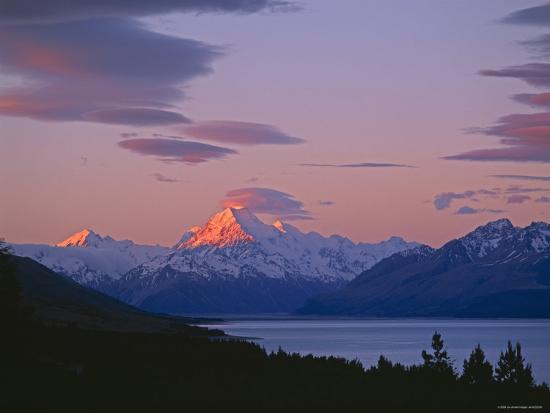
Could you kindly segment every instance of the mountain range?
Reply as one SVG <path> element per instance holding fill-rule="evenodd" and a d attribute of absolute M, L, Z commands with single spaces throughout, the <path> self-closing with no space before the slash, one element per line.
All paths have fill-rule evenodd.
<path fill-rule="evenodd" d="M 175 314 L 285 313 L 296 311 L 300 314 L 386 316 L 532 317 L 550 316 L 550 224 L 535 222 L 524 228 L 516 227 L 506 218 L 479 227 L 461 238 L 451 240 L 438 249 L 394 237 L 376 244 L 356 243 L 337 235 L 326 237 L 314 232 L 304 233 L 294 226 L 278 221 L 267 225 L 247 209 L 228 208 L 212 216 L 205 225 L 191 228 L 171 247 L 140 245 L 128 240 L 118 241 L 108 236 L 103 237 L 90 230 L 83 230 L 55 245 L 11 244 L 16 255 L 32 258 L 52 270 L 85 286 L 93 288 L 147 311 Z"/>
<path fill-rule="evenodd" d="M 50 269 L 86 286 L 99 290 L 145 310 L 169 313 L 259 313 L 290 312 L 301 306 L 307 298 L 317 294 L 336 290 L 383 259 L 398 252 L 418 247 L 419 244 L 394 237 L 376 244 L 358 243 L 337 235 L 326 237 L 314 232 L 304 233 L 294 226 L 278 221 L 270 225 L 263 222 L 247 209 L 228 208 L 216 214 L 202 227 L 194 227 L 184 233 L 179 241 L 172 247 L 140 245 L 128 240 L 118 241 L 110 237 L 103 237 L 90 230 L 78 232 L 55 246 L 31 244 L 10 244 L 16 255 L 32 258 Z"/>
<path fill-rule="evenodd" d="M 422 246 L 397 253 L 381 261 L 361 274 L 340 290 L 309 299 L 297 313 L 302 314 L 380 316 L 445 316 L 468 317 L 550 317 L 550 223 L 535 222 L 525 228 L 515 227 L 508 219 L 501 219 L 479 227 L 463 237 L 450 241 L 438 249 Z"/>
<path fill-rule="evenodd" d="M 20 256 L 29 257 L 56 272 L 67 276 L 80 284 L 101 290 L 115 280 L 119 279 L 131 269 L 140 264 L 168 251 L 168 248 L 159 246 L 139 245 L 129 240 L 115 240 L 109 236 L 103 237 L 91 230 L 85 229 L 72 235 L 54 246 L 42 244 L 11 244 L 14 253 Z"/>

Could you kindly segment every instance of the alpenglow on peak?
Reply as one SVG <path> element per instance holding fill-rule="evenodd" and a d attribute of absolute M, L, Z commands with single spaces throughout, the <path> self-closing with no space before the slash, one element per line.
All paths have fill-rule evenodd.
<path fill-rule="evenodd" d="M 230 247 L 255 241 L 254 231 L 266 225 L 246 208 L 237 208 L 229 207 L 213 215 L 203 227 L 195 227 L 189 231 L 189 238 L 178 244 L 178 248 L 194 248 L 202 246 Z"/>
<path fill-rule="evenodd" d="M 93 246 L 103 238 L 93 231 L 89 229 L 82 229 L 84 230 L 75 233 L 67 238 L 63 241 L 56 244 L 57 247 L 76 247 Z"/>

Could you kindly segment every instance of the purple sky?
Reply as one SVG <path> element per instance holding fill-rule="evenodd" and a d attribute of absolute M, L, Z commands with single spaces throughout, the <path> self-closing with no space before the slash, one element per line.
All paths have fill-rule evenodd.
<path fill-rule="evenodd" d="M 0 236 L 12 242 L 55 242 L 84 227 L 118 238 L 172 245 L 186 228 L 202 223 L 223 205 L 245 204 L 258 212 L 264 220 L 289 219 L 301 229 L 345 235 L 357 241 L 377 241 L 394 234 L 436 246 L 489 220 L 507 216 L 517 225 L 550 218 L 550 33 L 550 6 L 534 9 L 542 1 L 490 0 L 301 1 L 298 8 L 289 2 L 229 0 L 136 2 L 76 0 L 68 7 L 60 0 L 44 0 L 39 11 L 31 0 L 9 0 L 0 20 L 0 183 L 3 189 L 0 204 Z"/>

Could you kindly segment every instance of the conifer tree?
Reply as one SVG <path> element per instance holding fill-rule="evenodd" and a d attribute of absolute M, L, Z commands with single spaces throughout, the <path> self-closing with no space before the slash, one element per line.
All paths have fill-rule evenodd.
<path fill-rule="evenodd" d="M 495 372 L 495 380 L 500 383 L 522 385 L 531 387 L 534 385 L 534 381 L 532 373 L 532 368 L 530 364 L 525 365 L 525 361 L 522 355 L 521 346 L 519 342 L 514 347 L 510 341 L 508 341 L 506 352 L 501 352 L 500 357 Z"/>
<path fill-rule="evenodd" d="M 424 361 L 424 367 L 435 372 L 455 376 L 455 373 L 452 360 L 445 349 L 444 342 L 440 333 L 436 331 L 433 336 L 431 346 L 433 351 L 433 355 L 424 350 L 422 352 L 422 357 Z"/>
<path fill-rule="evenodd" d="M 469 357 L 470 358 L 464 360 L 463 369 L 463 373 L 461 377 L 462 381 L 468 384 L 485 385 L 491 383 L 493 379 L 493 368 L 490 362 L 486 359 L 485 354 L 479 344 L 473 349 Z"/>

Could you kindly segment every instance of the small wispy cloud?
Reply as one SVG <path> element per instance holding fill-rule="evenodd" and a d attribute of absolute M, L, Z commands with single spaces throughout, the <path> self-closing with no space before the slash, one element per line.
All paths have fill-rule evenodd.
<path fill-rule="evenodd" d="M 530 196 L 526 195 L 521 195 L 517 194 L 519 195 L 511 195 L 506 198 L 506 203 L 509 204 L 521 204 L 532 199 Z"/>
<path fill-rule="evenodd" d="M 442 159 L 451 160 L 480 161 L 532 162 L 550 163 L 550 147 L 548 143 L 548 137 L 550 133 L 550 113 L 542 112 L 543 113 L 515 114 L 501 117 L 495 125 L 487 128 L 470 128 L 469 133 L 478 133 L 483 135 L 500 137 L 500 143 L 505 146 L 486 149 L 480 149 L 469 151 L 455 155 L 442 157 Z M 548 81 L 550 86 L 550 63 L 548 69 Z"/>
<path fill-rule="evenodd" d="M 449 208 L 455 200 L 468 200 L 481 203 L 480 198 L 506 199 L 506 204 L 522 203 L 532 199 L 528 194 L 550 192 L 550 189 L 541 187 L 529 187 L 518 185 L 511 185 L 505 188 L 498 187 L 487 189 L 469 190 L 462 192 L 445 192 L 435 195 L 432 202 L 434 206 L 437 210 L 443 210 Z M 490 212 L 493 210 L 487 209 L 480 209 L 486 212 Z"/>
<path fill-rule="evenodd" d="M 484 76 L 493 77 L 512 78 L 524 81 L 526 83 L 532 86 L 539 87 L 543 87 L 550 86 L 550 64 L 546 63 L 526 63 L 526 64 L 507 67 L 502 69 L 482 70 L 478 73 Z"/>
<path fill-rule="evenodd" d="M 539 181 L 550 181 L 550 176 L 543 176 L 521 175 L 510 175 L 502 174 L 500 175 L 489 175 L 489 177 L 504 179 L 524 180 Z"/>
<path fill-rule="evenodd" d="M 531 94 L 526 93 L 513 95 L 512 99 L 520 103 L 533 107 L 537 107 L 550 108 L 550 93 L 544 92 L 545 93 Z"/>
<path fill-rule="evenodd" d="M 466 205 L 459 208 L 454 214 L 457 215 L 469 215 L 485 213 L 498 214 L 506 212 L 506 211 L 499 209 L 476 208 L 471 207 Z"/>
<path fill-rule="evenodd" d="M 117 108 L 115 109 L 103 109 L 88 112 L 82 115 L 82 119 L 95 122 L 118 125 L 128 125 L 137 127 L 150 126 L 161 126 L 186 123 L 191 123 L 190 119 L 179 113 L 160 109 L 150 108 Z"/>
<path fill-rule="evenodd" d="M 150 175 L 155 178 L 156 181 L 166 183 L 177 183 L 184 182 L 184 181 L 179 179 L 173 178 L 168 177 L 160 173 L 154 173 Z"/>
<path fill-rule="evenodd" d="M 433 203 L 434 207 L 438 210 L 442 210 L 450 207 L 454 200 L 462 199 L 466 199 L 474 197 L 478 191 L 469 190 L 464 192 L 456 193 L 458 192 L 446 192 L 438 194 L 434 196 Z"/>
<path fill-rule="evenodd" d="M 195 142 L 171 139 L 151 138 L 138 138 L 119 141 L 118 146 L 144 156 L 156 156 L 161 160 L 167 162 L 182 162 L 188 164 L 196 164 L 208 161 L 214 159 L 219 159 L 233 154 L 237 154 L 237 151 L 227 148 Z"/>
<path fill-rule="evenodd" d="M 515 185 L 511 186 L 510 186 L 503 190 L 504 193 L 509 194 L 523 194 L 541 192 L 546 192 L 550 191 L 546 188 L 538 187 L 526 187 Z"/>
<path fill-rule="evenodd" d="M 302 163 L 298 166 L 311 167 L 318 167 L 341 168 L 416 168 L 416 166 L 409 165 L 405 164 L 387 163 L 365 162 L 359 163 L 347 163 L 341 164 L 319 163 Z"/>
<path fill-rule="evenodd" d="M 501 20 L 504 23 L 523 25 L 546 26 L 550 26 L 550 4 L 545 4 L 536 6 L 522 9 L 513 12 L 509 14 Z"/>
<path fill-rule="evenodd" d="M 331 206 L 335 204 L 335 202 L 334 201 L 326 200 L 318 200 L 318 205 L 325 206 Z"/>

